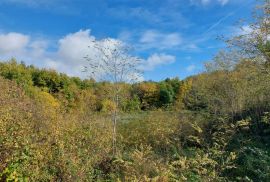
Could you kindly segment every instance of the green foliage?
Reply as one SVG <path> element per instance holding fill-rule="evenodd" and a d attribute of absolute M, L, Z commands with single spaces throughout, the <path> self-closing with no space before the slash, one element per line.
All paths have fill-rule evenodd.
<path fill-rule="evenodd" d="M 140 109 L 140 103 L 139 98 L 135 96 L 135 97 L 129 100 L 125 100 L 127 101 L 123 104 L 122 108 L 123 106 L 122 110 L 126 112 L 130 112 L 139 111 Z"/>
<path fill-rule="evenodd" d="M 130 149 L 134 149 L 140 146 L 141 144 L 145 146 L 147 145 L 152 147 L 153 150 L 158 153 L 168 154 L 173 148 L 178 147 L 173 145 L 174 141 L 178 141 L 177 135 L 177 131 L 179 127 L 179 123 L 176 117 L 170 113 L 165 114 L 162 112 L 152 112 L 146 115 L 148 116 L 142 118 L 138 118 L 133 121 L 122 123 L 119 127 L 119 131 L 121 135 L 121 141 L 124 145 L 125 149 L 129 150 Z"/>
<path fill-rule="evenodd" d="M 32 68 L 29 68 L 29 71 L 28 71 L 26 66 L 23 64 L 18 64 L 15 59 L 11 59 L 8 63 L 0 63 L 0 75 L 5 78 L 11 80 L 16 80 L 17 83 L 24 85 L 32 85 L 31 71 L 30 70 Z"/>
<path fill-rule="evenodd" d="M 224 175 L 230 177 L 229 179 L 237 181 L 245 180 L 249 179 L 249 181 L 269 181 L 270 179 L 270 156 L 268 152 L 264 149 L 258 148 L 254 146 L 247 146 L 249 147 L 244 147 L 239 150 L 241 151 L 237 151 L 235 159 L 233 164 L 234 166 L 233 168 L 229 168 L 225 170 L 224 171 Z"/>
<path fill-rule="evenodd" d="M 115 102 L 114 104 L 111 100 L 106 99 L 102 101 L 101 101 L 99 109 L 101 112 L 111 112 L 115 110 L 116 108 Z"/>
<path fill-rule="evenodd" d="M 172 87 L 168 85 L 163 84 L 160 86 L 159 97 L 159 101 L 161 106 L 168 106 L 172 103 L 174 98 L 174 94 L 175 94 Z"/>
<path fill-rule="evenodd" d="M 176 180 L 176 181 L 180 179 L 182 181 L 203 181 L 207 180 L 212 181 L 220 181 L 221 178 L 218 177 L 216 172 L 215 169 L 218 164 L 217 162 L 209 157 L 208 154 L 204 154 L 199 151 L 194 154 L 194 155 L 190 157 L 182 156 L 178 159 L 174 161 L 170 164 L 171 174 L 170 174 L 172 179 Z"/>

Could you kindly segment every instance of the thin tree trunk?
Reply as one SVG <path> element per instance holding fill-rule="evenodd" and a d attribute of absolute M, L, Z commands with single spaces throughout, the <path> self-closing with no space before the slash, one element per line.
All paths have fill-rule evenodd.
<path fill-rule="evenodd" d="M 117 152 L 117 133 L 116 129 L 117 125 L 118 109 L 118 97 L 119 97 L 117 92 L 119 91 L 116 89 L 117 90 L 114 101 L 116 106 L 113 114 L 113 131 L 112 135 L 113 145 L 113 155 L 115 156 Z"/>
<path fill-rule="evenodd" d="M 112 135 L 113 145 L 113 154 L 115 157 L 116 151 L 117 153 L 116 146 L 116 131 L 117 117 L 117 111 L 116 108 L 113 114 L 113 131 Z"/>

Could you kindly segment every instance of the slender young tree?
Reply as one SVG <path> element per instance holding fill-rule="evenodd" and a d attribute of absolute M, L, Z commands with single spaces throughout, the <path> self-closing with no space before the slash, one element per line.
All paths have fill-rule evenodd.
<path fill-rule="evenodd" d="M 91 77 L 99 81 L 108 81 L 112 83 L 112 100 L 116 107 L 113 111 L 112 116 L 113 131 L 112 134 L 113 154 L 116 155 L 116 143 L 117 135 L 116 128 L 119 115 L 119 104 L 121 88 L 121 83 L 130 83 L 138 81 L 141 77 L 141 71 L 137 68 L 141 63 L 141 59 L 132 55 L 131 54 L 131 48 L 122 42 L 114 39 L 105 39 L 100 41 L 93 41 L 89 47 L 91 51 L 88 53 L 91 53 L 84 58 L 87 60 L 87 66 L 85 66 L 85 70 L 90 73 Z"/>

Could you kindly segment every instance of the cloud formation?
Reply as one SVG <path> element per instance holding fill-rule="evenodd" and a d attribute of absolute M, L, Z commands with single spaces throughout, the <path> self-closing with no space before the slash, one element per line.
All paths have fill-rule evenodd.
<path fill-rule="evenodd" d="M 156 0 L 148 0 L 147 2 L 143 1 L 138 1 L 136 6 L 129 6 L 128 1 L 119 1 L 120 3 L 116 6 L 112 6 L 109 2 L 107 6 L 110 8 L 106 9 L 108 16 L 123 20 L 127 20 L 132 19 L 133 23 L 135 22 L 153 27 L 161 27 L 168 28 L 166 27 L 183 28 L 187 28 L 190 24 L 189 20 L 183 15 L 181 10 L 184 4 L 178 0 L 165 0 L 157 2 Z M 144 6 L 147 4 L 152 6 Z M 168 11 L 169 8 L 169 13 Z"/>
<path fill-rule="evenodd" d="M 190 0 L 191 4 L 196 5 L 202 5 L 204 6 L 212 4 L 219 4 L 223 6 L 229 3 L 230 0 Z"/>
<path fill-rule="evenodd" d="M 97 50 L 93 49 L 93 40 L 101 44 L 106 44 L 106 41 L 100 40 L 96 40 L 95 36 L 91 35 L 91 29 L 81 30 L 77 32 L 68 34 L 56 41 L 58 47 L 54 50 L 47 49 L 50 45 L 48 40 L 35 39 L 27 35 L 19 33 L 14 33 L 0 34 L 0 47 L 1 59 L 4 60 L 10 59 L 11 57 L 15 57 L 20 60 L 22 60 L 28 64 L 33 64 L 39 67 L 44 67 L 54 69 L 58 71 L 66 73 L 71 76 L 78 76 L 84 78 L 88 75 L 82 72 L 83 68 L 87 63 L 84 57 L 87 55 L 95 55 Z M 172 64 L 177 59 L 173 56 L 164 53 L 160 54 L 155 53 L 145 60 L 144 59 L 141 66 L 140 64 L 140 69 L 144 71 L 148 71 L 152 70 L 161 65 Z M 165 42 L 161 43 L 165 46 L 166 45 L 165 41 L 176 41 L 171 45 L 177 45 L 179 40 L 178 39 L 178 35 L 174 34 L 170 34 L 166 36 L 158 33 L 148 32 L 149 34 L 144 36 L 141 41 L 151 44 L 155 43 L 159 40 Z M 112 46 L 110 45 L 102 45 L 105 47 Z M 116 41 L 118 39 L 110 39 Z"/>
<path fill-rule="evenodd" d="M 193 64 L 189 65 L 187 68 L 186 66 L 186 71 L 189 72 L 193 72 L 196 68 L 197 67 Z"/>
<path fill-rule="evenodd" d="M 157 67 L 162 65 L 166 65 L 174 63 L 176 59 L 176 57 L 174 56 L 163 53 L 159 54 L 155 53 L 156 54 L 151 55 L 148 59 L 144 61 L 142 66 L 139 68 L 145 71 L 149 71 L 153 70 Z"/>
<path fill-rule="evenodd" d="M 17 4 L 25 5 L 31 7 L 40 7 L 49 6 L 53 5 L 57 3 L 63 2 L 63 0 L 1 0 L 1 3 Z"/>
<path fill-rule="evenodd" d="M 3 54 L 10 54 L 14 52 L 21 52 L 25 49 L 29 42 L 29 37 L 26 35 L 25 35 L 18 33 L 11 32 L 11 33 L 4 34 L 0 34 L 0 53 Z"/>
<path fill-rule="evenodd" d="M 254 31 L 249 25 L 245 25 L 239 28 L 240 27 L 234 27 L 232 28 L 233 34 L 237 36 L 242 35 L 246 35 L 250 34 Z"/>
<path fill-rule="evenodd" d="M 164 49 L 168 49 L 178 46 L 182 43 L 182 39 L 179 33 L 163 33 L 153 30 L 146 30 L 142 35 L 140 39 L 140 43 L 142 43 L 144 48 L 151 48 Z"/>
<path fill-rule="evenodd" d="M 218 1 L 221 5 L 225 5 L 230 1 L 228 0 L 218 0 Z"/>
<path fill-rule="evenodd" d="M 64 37 L 58 41 L 59 47 L 57 53 L 58 58 L 62 60 L 65 60 L 65 63 L 72 65 L 77 65 L 81 61 L 84 56 L 86 56 L 89 51 L 88 45 L 89 47 L 91 43 L 91 42 L 95 40 L 95 36 L 94 38 L 90 33 L 90 31 L 89 29 L 87 30 L 81 30 L 75 33 L 69 34 Z"/>
<path fill-rule="evenodd" d="M 149 29 L 147 30 L 141 31 L 135 32 L 137 31 L 128 31 L 126 30 L 121 32 L 118 36 L 119 39 L 123 41 L 131 44 L 138 50 L 143 51 L 152 49 L 158 52 L 161 51 L 174 49 L 178 49 L 182 47 L 186 47 L 186 44 L 191 44 L 189 43 L 185 43 L 185 41 L 182 37 L 180 33 L 176 32 L 165 32 L 159 31 L 155 29 Z"/>

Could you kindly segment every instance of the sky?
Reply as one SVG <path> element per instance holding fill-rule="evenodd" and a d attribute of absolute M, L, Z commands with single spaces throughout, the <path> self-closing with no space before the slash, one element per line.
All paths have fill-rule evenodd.
<path fill-rule="evenodd" d="M 237 23 L 240 19 L 250 20 L 252 10 L 256 4 L 256 0 L 0 0 L 0 60 L 5 61 L 14 57 L 19 61 L 23 61 L 28 65 L 32 64 L 38 67 L 54 69 L 72 76 L 87 77 L 86 73 L 82 72 L 83 68 L 87 63 L 84 57 L 91 51 L 88 46 L 92 40 L 100 41 L 109 38 L 121 41 L 133 47 L 133 54 L 141 58 L 143 62 L 144 80 L 151 80 L 158 81 L 167 78 L 178 77 L 182 79 L 203 71 L 203 63 L 210 60 L 218 50 L 225 48 L 225 44 L 218 40 L 218 36 L 229 37 L 239 33 L 240 29 Z"/>

